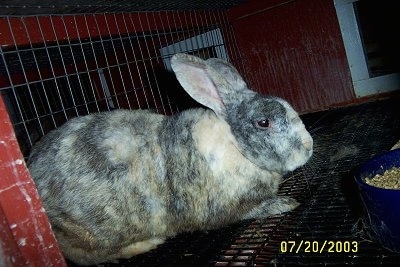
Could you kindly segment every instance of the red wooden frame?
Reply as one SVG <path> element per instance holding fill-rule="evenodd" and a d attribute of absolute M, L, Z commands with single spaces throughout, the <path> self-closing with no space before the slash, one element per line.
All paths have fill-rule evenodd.
<path fill-rule="evenodd" d="M 56 241 L 46 214 L 34 183 L 31 178 L 18 144 L 3 100 L 0 94 L 0 237 L 0 266 L 67 266 Z"/>

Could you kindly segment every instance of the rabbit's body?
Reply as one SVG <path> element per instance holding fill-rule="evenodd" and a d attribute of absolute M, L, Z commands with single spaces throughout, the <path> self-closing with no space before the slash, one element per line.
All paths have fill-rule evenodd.
<path fill-rule="evenodd" d="M 187 89 L 195 99 L 213 109 L 191 109 L 172 116 L 164 116 L 141 110 L 133 111 L 121 110 L 99 113 L 73 119 L 44 137 L 34 148 L 29 159 L 29 167 L 50 218 L 56 237 L 66 257 L 80 264 L 93 264 L 118 258 L 126 258 L 153 249 L 164 240 L 181 232 L 212 229 L 247 218 L 259 218 L 291 210 L 298 205 L 294 199 L 276 196 L 282 174 L 303 165 L 312 154 L 312 140 L 295 111 L 282 99 L 262 97 L 247 89 L 243 89 L 246 104 L 228 107 L 231 103 L 226 99 L 224 107 L 205 96 Z M 189 67 L 204 68 L 202 60 L 184 55 L 179 55 L 173 66 L 179 80 L 185 89 L 185 80 L 180 75 L 180 62 L 190 61 Z M 269 127 L 257 121 L 268 115 Z M 227 63 L 216 61 L 213 68 L 219 66 L 224 69 Z M 237 96 L 231 95 L 233 106 Z"/>

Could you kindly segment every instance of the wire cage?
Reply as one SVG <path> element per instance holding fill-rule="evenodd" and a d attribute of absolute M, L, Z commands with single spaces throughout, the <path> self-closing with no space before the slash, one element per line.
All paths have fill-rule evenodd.
<path fill-rule="evenodd" d="M 1 39 L 0 90 L 16 133 L 22 151 L 25 156 L 29 153 L 30 147 L 43 135 L 72 117 L 118 108 L 137 109 L 153 109 L 164 114 L 170 114 L 180 109 L 179 103 L 188 103 L 188 101 L 179 101 L 178 97 L 185 97 L 170 74 L 169 60 L 174 53 L 181 52 L 195 54 L 204 58 L 215 57 L 230 59 L 237 56 L 234 39 L 224 12 L 220 10 L 184 11 L 167 11 L 116 13 L 100 13 L 65 15 L 42 15 L 4 16 L 0 18 L 3 25 Z"/>

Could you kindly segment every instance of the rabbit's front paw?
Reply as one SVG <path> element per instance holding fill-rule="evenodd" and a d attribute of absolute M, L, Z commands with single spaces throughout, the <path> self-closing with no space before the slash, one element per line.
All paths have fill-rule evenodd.
<path fill-rule="evenodd" d="M 270 198 L 265 201 L 260 205 L 249 212 L 244 218 L 245 219 L 261 219 L 269 216 L 276 215 L 290 211 L 294 209 L 300 205 L 295 199 L 289 197 L 283 196 L 278 196 L 280 197 Z"/>

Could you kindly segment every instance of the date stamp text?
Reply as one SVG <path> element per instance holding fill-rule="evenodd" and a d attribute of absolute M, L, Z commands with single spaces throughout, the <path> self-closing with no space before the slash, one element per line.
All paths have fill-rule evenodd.
<path fill-rule="evenodd" d="M 296 241 L 292 240 L 282 241 L 280 244 L 280 252 L 283 253 L 296 253 L 294 254 L 303 253 L 358 253 L 358 241 L 332 241 L 326 240 L 318 241 L 300 240 Z"/>

